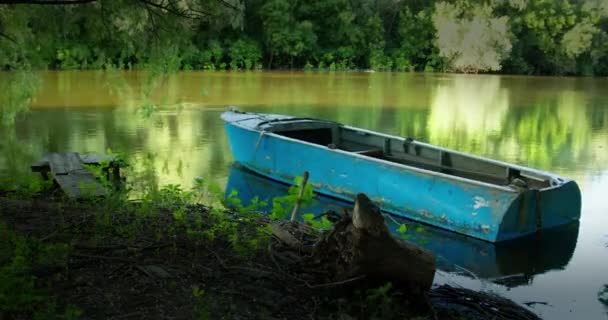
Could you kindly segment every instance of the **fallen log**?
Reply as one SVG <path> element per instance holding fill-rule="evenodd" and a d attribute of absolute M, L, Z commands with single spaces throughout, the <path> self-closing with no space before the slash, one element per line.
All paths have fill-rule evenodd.
<path fill-rule="evenodd" d="M 383 285 L 389 282 L 395 287 L 400 289 L 408 295 L 408 300 L 415 302 L 421 302 L 426 301 L 426 295 L 432 284 L 435 272 L 435 259 L 432 254 L 416 246 L 397 239 L 390 235 L 379 210 L 366 195 L 358 193 L 353 211 L 352 218 L 347 216 L 337 222 L 331 231 L 321 236 L 313 252 L 313 259 L 327 268 L 333 276 L 333 280 L 338 281 L 363 276 L 373 285 Z"/>

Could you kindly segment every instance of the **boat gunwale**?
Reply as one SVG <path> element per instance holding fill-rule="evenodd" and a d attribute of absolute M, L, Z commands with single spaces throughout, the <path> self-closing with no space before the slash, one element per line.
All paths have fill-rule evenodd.
<path fill-rule="evenodd" d="M 222 117 L 225 122 L 252 132 L 258 132 L 262 135 L 271 136 L 275 138 L 285 140 L 296 143 L 302 143 L 310 146 L 328 151 L 356 157 L 361 159 L 395 167 L 414 171 L 420 173 L 433 176 L 437 176 L 462 182 L 496 189 L 512 193 L 522 193 L 522 191 L 512 187 L 494 184 L 490 183 L 435 171 L 416 167 L 392 161 L 371 157 L 340 149 L 332 149 L 325 146 L 281 135 L 272 131 L 267 131 L 239 123 L 245 120 L 253 120 L 254 118 L 243 119 L 236 121 L 231 121 L 227 120 Z M 488 158 L 438 146 L 416 140 L 411 143 L 438 150 L 445 151 L 459 155 L 507 167 L 525 171 L 543 176 L 549 180 L 557 180 L 558 184 L 534 190 L 542 191 L 546 191 L 560 188 L 573 180 L 571 180 L 552 173 Z M 313 119 L 306 119 L 306 121 L 317 121 L 323 123 L 336 125 L 343 128 L 387 138 L 397 139 L 405 142 L 406 138 L 391 135 L 379 132 L 347 125 L 336 122 Z M 292 119 L 283 119 L 283 121 L 291 121 L 298 122 L 297 118 Z M 253 114 L 262 116 L 265 114 L 253 113 Z M 224 113 L 237 113 L 232 111 L 228 111 Z"/>

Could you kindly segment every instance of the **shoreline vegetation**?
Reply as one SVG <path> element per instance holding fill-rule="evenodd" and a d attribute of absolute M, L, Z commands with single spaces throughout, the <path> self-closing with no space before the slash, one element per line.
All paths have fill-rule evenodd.
<path fill-rule="evenodd" d="M 75 201 L 68 199 L 47 180 L 33 178 L 27 183 L 0 192 L 0 316 L 4 319 L 122 319 L 135 318 L 160 319 L 408 319 L 539 319 L 528 310 L 494 294 L 443 285 L 421 294 L 415 290 L 406 290 L 396 282 L 378 282 L 373 270 L 361 271 L 344 280 L 341 267 L 357 265 L 344 259 L 362 247 L 344 240 L 343 235 L 350 232 L 370 243 L 372 232 L 357 234 L 358 226 L 343 214 L 329 213 L 319 217 L 303 214 L 304 223 L 285 221 L 298 202 L 304 214 L 313 190 L 298 178 L 285 196 L 272 199 L 272 211 L 264 215 L 256 209 L 263 204 L 259 199 L 243 205 L 234 190 L 226 194 L 216 185 L 199 178 L 190 191 L 176 185 L 158 186 L 151 172 L 131 172 L 127 169 L 127 180 L 120 190 L 106 180 L 100 170 L 94 172 L 107 188 L 108 196 Z M 387 258 L 393 262 L 382 265 L 387 271 L 394 262 L 399 272 L 409 263 L 404 257 Z M 434 274 L 434 267 L 429 270 L 410 270 L 403 274 Z M 423 279 L 410 278 L 411 283 L 428 283 Z"/>
<path fill-rule="evenodd" d="M 603 76 L 608 75 L 608 3 L 598 0 L 490 0 L 481 2 L 469 0 L 398 1 L 365 0 L 325 0 L 309 2 L 292 2 L 285 0 L 212 0 L 148 0 L 120 1 L 97 0 L 37 1 L 12 1 L 0 1 L 0 70 L 16 70 L 145 69 L 161 72 L 180 70 L 221 70 L 284 69 L 341 71 L 354 70 L 478 73 Z"/>

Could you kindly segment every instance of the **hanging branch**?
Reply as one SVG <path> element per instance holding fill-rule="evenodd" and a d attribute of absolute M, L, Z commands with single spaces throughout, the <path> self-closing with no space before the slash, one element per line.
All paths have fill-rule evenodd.
<path fill-rule="evenodd" d="M 174 1 L 168 1 L 165 5 L 164 1 L 158 2 L 154 0 L 135 0 L 147 6 L 153 7 L 157 9 L 163 10 L 171 14 L 185 18 L 192 19 L 197 19 L 203 17 L 214 16 L 211 13 L 204 11 L 199 8 L 195 9 L 190 7 L 184 10 L 177 7 Z M 97 0 L 0 0 L 0 5 L 13 5 L 17 4 L 32 5 L 79 5 L 103 1 Z M 229 4 L 224 4 L 232 6 L 235 10 L 237 8 Z"/>
<path fill-rule="evenodd" d="M 151 0 L 137 0 L 140 2 L 148 6 L 153 7 L 157 9 L 163 10 L 171 14 L 185 18 L 192 19 L 197 19 L 203 17 L 211 16 L 211 14 L 203 11 L 191 9 L 189 6 L 185 11 L 180 9 L 175 6 L 174 2 L 169 1 L 166 5 L 162 3 L 157 3 Z"/>
<path fill-rule="evenodd" d="M 13 38 L 8 35 L 1 32 L 0 33 L 0 37 L 4 38 L 16 44 L 18 44 L 18 42 Z"/>
<path fill-rule="evenodd" d="M 20 4 L 24 4 L 45 5 L 77 5 L 90 3 L 99 1 L 97 0 L 51 0 L 47 1 L 43 0 L 0 0 L 0 5 Z"/>
<path fill-rule="evenodd" d="M 241 11 L 241 9 L 225 0 L 218 0 L 224 7 L 232 9 L 236 11 Z"/>

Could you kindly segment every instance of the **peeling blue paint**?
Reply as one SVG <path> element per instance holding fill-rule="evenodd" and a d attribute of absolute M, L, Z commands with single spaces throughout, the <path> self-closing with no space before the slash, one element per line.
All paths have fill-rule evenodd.
<path fill-rule="evenodd" d="M 577 220 L 580 214 L 580 192 L 573 180 L 563 184 L 566 188 L 553 187 L 540 190 L 524 190 L 494 185 L 419 169 L 391 163 L 324 146 L 308 143 L 271 133 L 260 134 L 258 122 L 247 118 L 248 125 L 244 125 L 230 117 L 224 117 L 227 132 L 235 160 L 258 173 L 286 183 L 291 183 L 294 177 L 308 171 L 310 175 L 309 181 L 316 192 L 351 202 L 357 193 L 364 192 L 385 211 L 394 214 L 491 242 L 509 240 L 536 232 L 540 228 L 556 226 Z"/>

